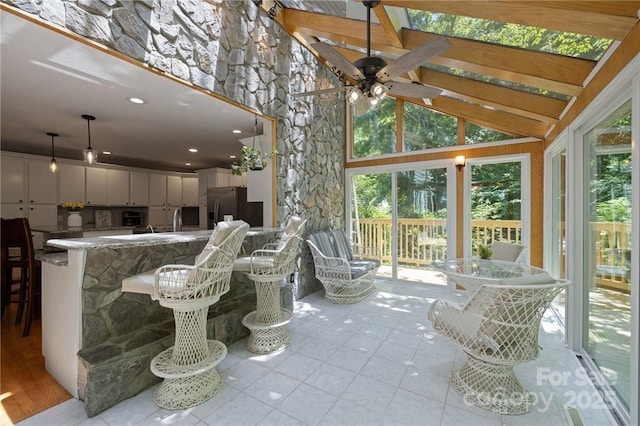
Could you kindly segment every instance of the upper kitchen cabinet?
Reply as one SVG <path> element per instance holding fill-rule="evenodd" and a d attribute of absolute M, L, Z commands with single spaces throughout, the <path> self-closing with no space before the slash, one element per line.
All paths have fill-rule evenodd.
<path fill-rule="evenodd" d="M 66 202 L 85 202 L 85 167 L 76 165 L 64 164 L 59 166 L 59 192 L 58 203 L 62 204 Z"/>
<path fill-rule="evenodd" d="M 198 206 L 198 177 L 182 177 L 182 206 Z"/>
<path fill-rule="evenodd" d="M 167 206 L 182 206 L 183 188 L 182 177 L 169 175 L 171 176 L 167 176 Z"/>
<path fill-rule="evenodd" d="M 2 156 L 1 161 L 1 199 L 2 203 L 25 203 L 26 182 L 25 175 L 26 161 L 22 159 L 7 157 Z"/>
<path fill-rule="evenodd" d="M 207 173 L 208 188 L 222 187 L 226 187 L 230 186 L 230 181 L 231 173 L 230 169 L 217 168 Z"/>
<path fill-rule="evenodd" d="M 105 169 L 93 167 L 86 167 L 86 205 L 108 205 L 107 186 L 107 170 Z"/>
<path fill-rule="evenodd" d="M 130 205 L 129 183 L 130 175 L 128 171 L 120 170 L 115 170 L 109 169 L 107 172 L 107 197 L 108 205 L 113 206 L 126 206 Z"/>
<path fill-rule="evenodd" d="M 36 160 L 28 160 L 28 199 L 30 204 L 58 204 L 58 173 L 52 173 L 49 169 L 49 162 Z"/>
<path fill-rule="evenodd" d="M 149 205 L 156 206 L 165 206 L 167 197 L 167 182 L 166 175 L 154 174 L 149 174 Z"/>
<path fill-rule="evenodd" d="M 130 172 L 130 206 L 145 206 L 149 205 L 149 174 L 145 173 L 137 172 Z"/>

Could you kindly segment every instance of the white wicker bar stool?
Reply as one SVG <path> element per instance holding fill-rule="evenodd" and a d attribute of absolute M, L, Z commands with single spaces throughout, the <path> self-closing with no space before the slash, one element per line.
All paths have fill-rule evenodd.
<path fill-rule="evenodd" d="M 194 265 L 165 265 L 153 271 L 149 271 L 123 280 L 123 291 L 151 294 L 152 300 L 158 300 L 160 305 L 173 310 L 176 327 L 175 344 L 157 355 L 151 362 L 150 368 L 153 374 L 165 379 L 154 394 L 154 400 L 158 406 L 168 409 L 182 409 L 195 406 L 214 396 L 223 386 L 223 377 L 214 367 L 226 356 L 227 348 L 222 342 L 207 339 L 206 326 L 209 306 L 216 303 L 228 290 L 234 260 L 250 226 L 241 220 L 233 222 L 221 222 L 217 225 L 204 249 L 196 258 Z"/>
<path fill-rule="evenodd" d="M 515 365 L 536 359 L 539 354 L 538 337 L 541 318 L 551 302 L 571 282 L 564 280 L 554 280 L 545 273 L 503 280 L 503 284 L 483 284 L 463 306 L 443 300 L 437 300 L 430 306 L 429 317 L 436 331 L 462 348 L 467 355 L 467 362 L 452 374 L 451 383 L 455 390 L 468 402 L 496 413 L 510 415 L 523 414 L 532 410 L 536 399 L 518 380 L 513 371 Z"/>
<path fill-rule="evenodd" d="M 242 257 L 237 259 L 234 266 L 234 270 L 246 273 L 248 277 L 254 281 L 256 288 L 256 310 L 251 312 L 244 317 L 242 323 L 251 331 L 246 343 L 246 348 L 251 352 L 261 354 L 271 353 L 284 348 L 289 344 L 290 340 L 286 325 L 290 322 L 292 312 L 281 307 L 280 300 L 280 288 L 283 281 L 293 273 L 299 252 L 299 245 L 305 222 L 297 217 L 292 217 L 288 222 L 279 243 L 269 244 L 262 249 L 256 250 L 248 257 Z"/>

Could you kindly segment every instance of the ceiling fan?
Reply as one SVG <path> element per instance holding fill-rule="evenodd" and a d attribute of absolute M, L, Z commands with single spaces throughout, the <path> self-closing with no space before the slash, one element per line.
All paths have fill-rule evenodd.
<path fill-rule="evenodd" d="M 419 46 L 403 55 L 390 64 L 380 57 L 371 56 L 371 9 L 379 4 L 381 0 L 365 0 L 361 2 L 367 7 L 367 56 L 351 63 L 341 54 L 329 45 L 322 42 L 314 43 L 310 46 L 344 74 L 352 78 L 357 84 L 335 88 L 325 89 L 294 94 L 292 96 L 299 97 L 348 91 L 347 98 L 350 102 L 358 107 L 366 101 L 365 105 L 374 106 L 388 94 L 410 98 L 431 99 L 439 95 L 443 90 L 416 82 L 408 83 L 398 82 L 391 79 L 397 76 L 414 69 L 431 57 L 435 56 L 447 50 L 451 45 L 449 41 L 442 36 Z"/>

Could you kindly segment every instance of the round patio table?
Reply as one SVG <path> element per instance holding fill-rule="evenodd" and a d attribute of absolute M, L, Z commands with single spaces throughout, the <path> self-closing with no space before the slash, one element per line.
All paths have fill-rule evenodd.
<path fill-rule="evenodd" d="M 543 269 L 525 264 L 507 261 L 473 258 L 458 258 L 439 261 L 432 263 L 435 270 L 445 273 L 449 279 L 462 287 L 470 293 L 475 293 L 483 284 L 498 284 L 501 280 L 529 275 L 547 273 Z"/>

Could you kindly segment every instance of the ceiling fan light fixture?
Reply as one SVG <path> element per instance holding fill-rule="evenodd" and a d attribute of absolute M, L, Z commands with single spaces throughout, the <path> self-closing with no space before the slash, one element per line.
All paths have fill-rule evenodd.
<path fill-rule="evenodd" d="M 381 99 L 382 98 L 386 95 L 387 90 L 385 86 L 380 83 L 376 83 L 371 87 L 370 91 L 373 95 Z"/>
<path fill-rule="evenodd" d="M 83 157 L 83 161 L 91 165 L 97 163 L 98 152 L 91 147 L 91 141 L 90 122 L 96 119 L 94 116 L 83 114 L 81 117 L 87 121 L 88 131 L 88 147 L 82 151 Z"/>
<path fill-rule="evenodd" d="M 376 96 L 370 95 L 369 97 L 368 95 L 368 100 L 370 107 L 374 107 L 379 103 L 380 99 Z"/>
<path fill-rule="evenodd" d="M 362 95 L 362 93 L 360 89 L 356 87 L 354 87 L 347 93 L 347 98 L 352 105 L 358 102 L 358 101 Z"/>

